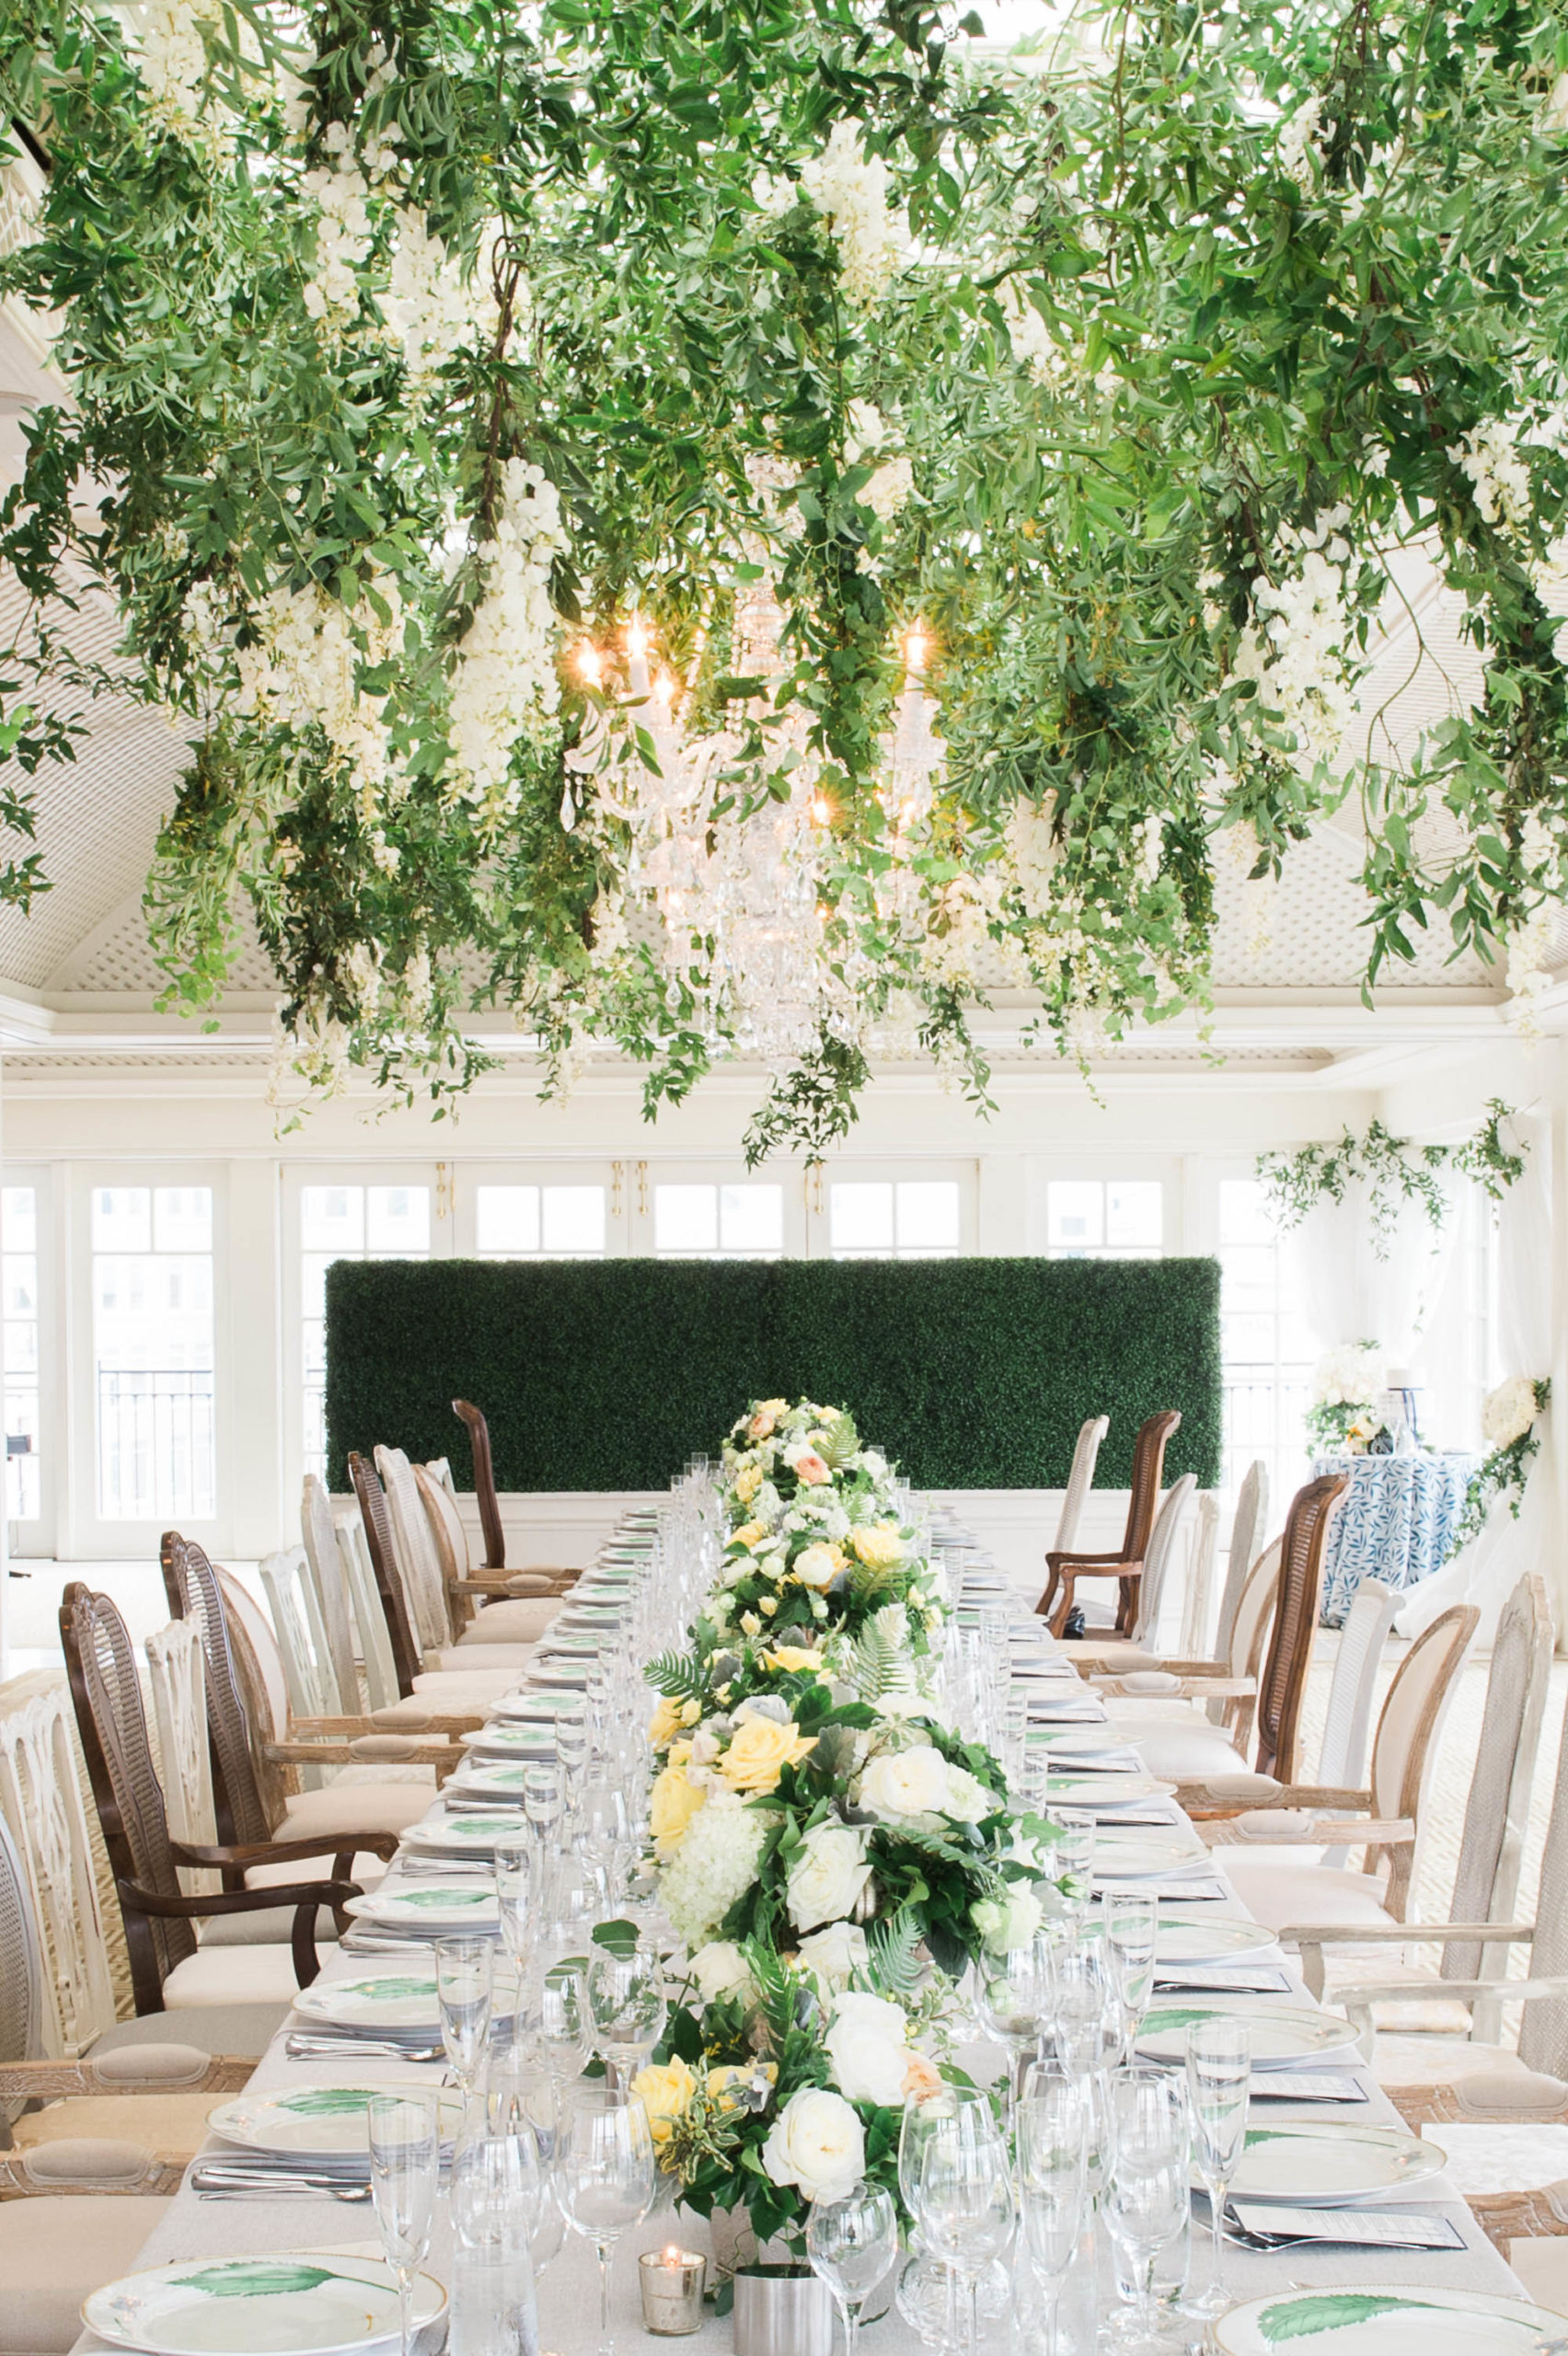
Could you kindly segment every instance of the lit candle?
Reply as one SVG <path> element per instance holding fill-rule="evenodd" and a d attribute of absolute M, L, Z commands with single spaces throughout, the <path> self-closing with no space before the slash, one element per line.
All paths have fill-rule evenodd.
<path fill-rule="evenodd" d="M 927 641 L 922 629 L 917 623 L 909 631 L 905 643 L 906 663 L 911 675 L 918 676 L 923 667 L 927 648 Z"/>
<path fill-rule="evenodd" d="M 660 2250 L 643 2252 L 639 2260 L 643 2325 L 646 2330 L 657 2336 L 688 2336 L 701 2329 L 707 2258 L 672 2244 Z"/>

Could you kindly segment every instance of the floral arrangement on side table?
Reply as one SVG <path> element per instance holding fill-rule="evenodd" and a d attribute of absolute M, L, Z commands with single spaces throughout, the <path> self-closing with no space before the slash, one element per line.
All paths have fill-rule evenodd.
<path fill-rule="evenodd" d="M 1343 1345 L 1325 1353 L 1313 1371 L 1312 1403 L 1304 1417 L 1309 1442 L 1317 1450 L 1364 1454 L 1384 1426 L 1374 1403 L 1384 1381 L 1377 1345 L 1370 1340 Z"/>
<path fill-rule="evenodd" d="M 996 1757 L 940 1721 L 930 1641 L 944 1615 L 930 1570 L 897 1514 L 888 1466 L 861 1445 L 845 1412 L 769 1400 L 740 1420 L 723 1454 L 730 1540 L 720 1584 L 691 1632 L 691 1650 L 655 1660 L 645 1672 L 661 1695 L 650 1734 L 659 1759 L 650 1813 L 663 1903 L 689 1950 L 689 1987 L 638 2087 L 649 2106 L 663 2164 L 696 2211 L 747 2209 L 755 2233 L 801 2247 L 808 2204 L 864 2177 L 897 2194 L 896 2145 L 906 2096 L 935 2094 L 949 2075 L 951 1984 L 972 1959 L 1029 1943 L 1058 1894 L 1049 1870 L 1055 1831 L 1045 1819 L 1012 1809 Z"/>

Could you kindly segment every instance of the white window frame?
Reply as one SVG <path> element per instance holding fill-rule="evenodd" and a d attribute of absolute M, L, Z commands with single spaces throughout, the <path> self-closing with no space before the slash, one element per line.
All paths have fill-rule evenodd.
<path fill-rule="evenodd" d="M 732 1256 L 742 1259 L 791 1259 L 804 1256 L 807 1249 L 806 1172 L 799 1163 L 775 1161 L 749 1170 L 739 1156 L 693 1158 L 643 1158 L 630 1164 L 628 1190 L 628 1248 L 633 1254 L 689 1263 L 732 1255 L 682 1252 L 659 1254 L 656 1250 L 655 1190 L 660 1185 L 710 1185 L 763 1184 L 779 1186 L 782 1197 L 781 1243 L 777 1254 L 743 1253 Z"/>
<path fill-rule="evenodd" d="M 604 1252 L 564 1254 L 539 1252 L 512 1255 L 487 1253 L 486 1257 L 502 1261 L 513 1256 L 520 1264 L 546 1263 L 563 1257 L 595 1261 L 625 1254 L 628 1224 L 626 1163 L 591 1157 L 535 1158 L 509 1161 L 467 1160 L 451 1166 L 450 1202 L 453 1253 L 463 1257 L 478 1257 L 478 1194 L 481 1186 L 597 1186 L 604 1190 L 605 1214 Z"/>
<path fill-rule="evenodd" d="M 808 1255 L 827 1259 L 835 1257 L 831 1217 L 832 1187 L 838 1184 L 953 1183 L 958 1186 L 959 1230 L 956 1251 L 929 1253 L 846 1253 L 846 1259 L 883 1258 L 915 1264 L 919 1258 L 963 1259 L 979 1253 L 980 1163 L 976 1158 L 910 1154 L 897 1159 L 838 1156 L 825 1161 L 809 1173 L 807 1232 Z"/>
<path fill-rule="evenodd" d="M 49 1164 L 17 1163 L 5 1165 L 0 1183 L 34 1190 L 37 1247 L 40 1511 L 36 1518 L 7 1520 L 7 1552 L 17 1559 L 50 1557 L 55 1553 L 57 1486 L 66 1420 L 60 1390 L 63 1355 L 57 1345 L 59 1332 L 54 1172 Z"/>

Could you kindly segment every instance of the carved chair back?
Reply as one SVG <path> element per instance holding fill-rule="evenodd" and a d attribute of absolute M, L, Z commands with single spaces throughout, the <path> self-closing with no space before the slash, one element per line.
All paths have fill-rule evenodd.
<path fill-rule="evenodd" d="M 312 1473 L 304 1479 L 302 1500 L 302 1533 L 311 1588 L 319 1613 L 337 1688 L 337 1702 L 332 1714 L 356 1715 L 361 1703 L 351 1614 L 350 1585 L 330 1496 L 321 1481 Z"/>
<path fill-rule="evenodd" d="M 266 1724 L 256 1720 L 254 1683 L 248 1711 L 236 1650 L 245 1640 L 232 1628 L 215 1570 L 202 1546 L 173 1530 L 164 1533 L 160 1560 L 171 1614 L 195 1627 L 202 1646 L 209 1735 L 213 1768 L 213 1792 L 220 1839 L 224 1845 L 258 1843 L 267 1842 L 282 1812 L 281 1803 L 269 1809 L 257 1770 L 256 1747 Z"/>
<path fill-rule="evenodd" d="M 176 1841 L 190 1845 L 216 1845 L 218 1838 L 205 1694 L 204 1661 L 198 1630 L 190 1622 L 177 1620 L 147 1637 L 144 1648 L 161 1783 L 170 1832 Z M 187 1895 L 221 1888 L 221 1875 L 213 1867 L 178 1866 L 177 1870 Z"/>
<path fill-rule="evenodd" d="M 1545 1582 L 1538 1572 L 1523 1576 L 1505 1604 L 1493 1639 L 1477 1757 L 1461 1835 L 1451 1915 L 1457 1923 L 1513 1921 L 1554 1641 L 1554 1630 Z M 1445 1978 L 1473 1981 L 1502 1966 L 1505 1950 L 1471 1942 L 1445 1945 L 1440 1969 Z"/>
<path fill-rule="evenodd" d="M 348 1459 L 350 1473 L 361 1509 L 362 1526 L 386 1626 L 399 1697 L 406 1698 L 414 1692 L 414 1679 L 423 1667 L 421 1649 L 417 1640 L 398 1570 L 385 1495 L 375 1464 L 355 1451 Z"/>
<path fill-rule="evenodd" d="M 375 1451 L 375 1467 L 383 1485 L 393 1549 L 411 1621 L 424 1655 L 428 1657 L 455 1643 L 462 1623 L 455 1614 L 428 1518 L 409 1459 L 402 1449 L 378 1445 Z"/>
<path fill-rule="evenodd" d="M 1383 1705 L 1374 1740 L 1369 1781 L 1374 1818 L 1383 1820 L 1408 1819 L 1420 1828 L 1423 1798 L 1435 1754 L 1435 1741 L 1480 1621 L 1475 1606 L 1450 1606 L 1416 1638 L 1397 1669 Z M 1412 1843 L 1394 1848 L 1366 1851 L 1366 1871 L 1373 1875 L 1389 1866 L 1382 1903 L 1396 1921 L 1404 1919 L 1416 1860 Z"/>
<path fill-rule="evenodd" d="M 45 1974 L 29 1881 L 20 1853 L 4 1819 L 0 1818 L 0 2064 L 48 2058 L 42 2048 Z M 0 2146 L 9 2147 L 11 2125 L 23 2108 L 21 2100 L 0 2105 Z"/>
<path fill-rule="evenodd" d="M 494 1478 L 492 1454 L 485 1415 L 472 1403 L 461 1399 L 452 1401 L 454 1413 L 467 1427 L 470 1440 L 476 1492 L 485 1548 L 484 1568 L 494 1572 L 506 1569 L 505 1539 Z"/>
<path fill-rule="evenodd" d="M 1065 1552 L 1074 1550 L 1084 1505 L 1091 1487 L 1100 1447 L 1109 1428 L 1109 1416 L 1100 1415 L 1083 1421 L 1077 1439 L 1054 1542 L 1054 1551 Z"/>
<path fill-rule="evenodd" d="M 115 2021 L 115 2004 L 104 1907 L 110 1887 L 106 1858 L 99 1866 L 89 1826 L 79 1747 L 68 1690 L 62 1671 L 35 1671 L 0 1686 L 0 1819 L 7 1826 L 28 1880 L 32 1915 L 50 1960 L 42 1995 L 41 2058 L 74 2058 Z"/>

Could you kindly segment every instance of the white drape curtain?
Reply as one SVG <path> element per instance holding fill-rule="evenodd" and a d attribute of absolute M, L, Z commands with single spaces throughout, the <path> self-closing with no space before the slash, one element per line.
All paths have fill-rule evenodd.
<path fill-rule="evenodd" d="M 1409 1367 L 1434 1300 L 1440 1293 L 1453 1251 L 1457 1224 L 1453 1203 L 1442 1229 L 1434 1229 L 1424 1209 L 1413 1204 L 1378 1242 L 1385 1256 L 1376 1251 L 1367 1189 L 1358 1182 L 1347 1189 L 1343 1202 L 1320 1201 L 1286 1239 L 1296 1286 L 1309 1324 L 1321 1352 L 1347 1343 L 1376 1341 L 1385 1366 Z"/>
<path fill-rule="evenodd" d="M 1485 1527 L 1442 1572 L 1412 1590 L 1395 1623 L 1401 1634 L 1413 1638 L 1452 1602 L 1474 1602 L 1482 1611 L 1479 1641 L 1489 1642 L 1507 1596 L 1526 1571 L 1539 1570 L 1547 1579 L 1560 1629 L 1568 1605 L 1558 1561 L 1552 1405 L 1537 1424 L 1541 1445 L 1530 1466 L 1516 1520 L 1505 1497 L 1494 1501 Z M 1517 1115 L 1510 1126 L 1525 1157 L 1525 1173 L 1503 1194 L 1498 1211 L 1497 1357 L 1504 1374 L 1541 1378 L 1551 1370 L 1552 1263 L 1551 1136 L 1545 1119 Z"/>

